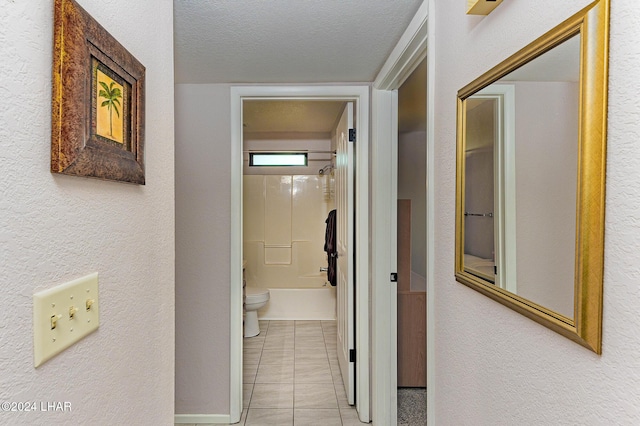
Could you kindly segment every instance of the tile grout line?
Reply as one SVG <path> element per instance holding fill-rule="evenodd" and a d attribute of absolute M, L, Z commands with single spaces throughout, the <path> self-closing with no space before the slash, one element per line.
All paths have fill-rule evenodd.
<path fill-rule="evenodd" d="M 335 398 L 341 425 L 344 425 L 341 412 L 337 394 L 335 381 L 331 367 L 331 360 L 329 359 L 329 355 L 327 345 L 327 340 L 325 334 L 325 330 L 321 322 L 321 326 L 323 335 L 323 339 L 325 347 L 325 350 L 327 354 L 327 358 L 329 365 L 329 373 L 331 376 L 332 384 L 334 392 L 334 396 Z"/>
<path fill-rule="evenodd" d="M 292 413 L 292 424 L 295 426 L 295 405 L 296 383 L 296 365 L 297 361 L 296 350 L 296 325 L 297 321 L 294 320 L 293 333 L 293 347 L 294 361 L 293 370 L 294 368 L 293 375 L 293 390 Z"/>
<path fill-rule="evenodd" d="M 251 400 L 253 399 L 253 392 L 255 391 L 255 387 L 259 370 L 262 362 L 262 358 L 264 349 L 264 346 L 266 342 L 266 338 L 268 334 L 268 330 L 270 325 L 270 321 L 267 321 L 266 324 L 265 336 L 260 349 L 260 357 L 258 361 L 258 368 L 256 372 L 256 376 L 254 379 L 253 387 L 252 388 L 252 392 L 249 404 L 247 408 L 247 417 L 248 415 L 249 408 L 251 404 Z M 260 329 L 260 323 L 259 325 L 258 323 L 259 327 Z M 245 421 L 246 423 L 246 418 Z"/>
<path fill-rule="evenodd" d="M 264 344 L 266 341 L 266 336 L 268 333 L 268 329 L 271 321 L 266 321 L 267 329 L 266 327 L 264 339 L 260 347 L 260 356 L 258 360 L 258 364 L 256 372 L 256 376 L 255 376 L 251 385 L 252 388 L 251 395 L 247 404 L 246 411 L 245 420 L 245 424 L 248 414 L 251 404 L 251 400 L 253 399 L 255 388 L 257 376 L 257 372 L 260 368 L 262 360 L 262 356 L 264 348 Z M 259 324 L 259 330 L 260 328 L 260 322 Z M 243 406 L 243 412 L 245 409 Z M 243 349 L 244 351 L 244 344 Z"/>
<path fill-rule="evenodd" d="M 345 424 L 342 416 L 336 388 L 337 384 L 332 368 L 328 344 L 328 336 L 331 330 L 323 325 L 322 321 L 318 321 L 322 335 L 323 346 L 325 351 L 325 359 L 328 365 L 328 372 L 331 376 L 331 384 L 333 387 L 333 394 L 336 405 L 337 414 L 341 425 Z M 299 328 L 302 333 L 304 328 L 300 328 L 300 324 L 294 320 L 293 323 L 293 366 L 292 413 L 292 419 L 294 426 L 296 417 L 295 412 L 296 406 L 295 402 L 296 386 L 296 366 L 300 360 L 299 356 L 296 352 L 297 344 L 296 332 Z M 268 336 L 272 321 L 266 319 L 265 324 L 264 338 L 260 345 L 260 357 L 258 361 L 258 372 L 263 366 L 263 359 L 266 342 Z M 257 371 L 256 376 L 253 381 L 252 385 L 253 387 L 251 396 L 246 410 L 245 425 L 248 418 L 249 411 L 251 407 L 257 381 Z M 304 340 L 305 336 L 298 336 Z"/>

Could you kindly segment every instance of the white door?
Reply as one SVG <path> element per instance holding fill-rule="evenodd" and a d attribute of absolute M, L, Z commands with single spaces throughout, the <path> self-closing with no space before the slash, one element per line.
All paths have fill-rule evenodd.
<path fill-rule="evenodd" d="M 349 101 L 346 105 L 336 129 L 337 148 L 336 165 L 336 195 L 337 265 L 337 346 L 339 363 L 349 405 L 355 404 L 355 352 L 354 335 L 355 323 L 354 300 L 354 168 L 354 152 L 353 143 L 349 141 L 350 131 L 353 127 L 353 103 Z"/>

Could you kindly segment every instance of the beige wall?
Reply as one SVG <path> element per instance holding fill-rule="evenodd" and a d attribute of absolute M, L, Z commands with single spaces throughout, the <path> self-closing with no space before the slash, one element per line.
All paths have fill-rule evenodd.
<path fill-rule="evenodd" d="M 3 1 L 0 10 L 0 93 L 6 104 L 0 109 L 0 170 L 0 313 L 0 402 L 70 402 L 71 412 L 40 411 L 32 412 L 0 412 L 0 424 L 17 425 L 78 424 L 110 425 L 173 424 L 174 344 L 174 193 L 173 1 L 168 0 L 114 1 L 81 0 L 82 6 L 146 67 L 145 186 L 50 174 L 51 95 L 53 16 L 53 1 Z M 32 294 L 93 272 L 99 272 L 100 326 L 97 331 L 36 369 L 33 365 Z"/>
<path fill-rule="evenodd" d="M 466 16 L 461 2 L 437 2 L 434 14 L 436 30 L 435 123 L 435 300 L 436 417 L 439 425 L 473 424 L 482 425 L 505 424 L 636 424 L 640 418 L 640 390 L 636 375 L 640 368 L 640 317 L 636 313 L 640 302 L 639 284 L 640 244 L 640 150 L 640 109 L 637 102 L 640 85 L 637 70 L 640 66 L 640 3 L 633 0 L 615 0 L 612 6 L 606 204 L 603 353 L 599 356 L 455 281 L 453 277 L 454 249 L 456 94 L 463 86 L 588 4 L 589 0 L 556 1 L 542 0 L 535 2 L 504 2 L 488 17 Z"/>
<path fill-rule="evenodd" d="M 176 180 L 176 368 L 175 402 L 177 414 L 229 414 L 229 404 L 230 254 L 230 155 L 230 91 L 228 85 L 176 85 L 176 162 L 175 166 Z"/>

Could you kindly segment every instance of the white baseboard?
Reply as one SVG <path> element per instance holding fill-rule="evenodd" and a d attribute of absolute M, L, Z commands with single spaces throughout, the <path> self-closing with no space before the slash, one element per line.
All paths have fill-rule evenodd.
<path fill-rule="evenodd" d="M 191 425 L 196 424 L 229 424 L 231 421 L 230 415 L 226 414 L 176 414 L 174 417 L 175 424 L 187 424 Z"/>

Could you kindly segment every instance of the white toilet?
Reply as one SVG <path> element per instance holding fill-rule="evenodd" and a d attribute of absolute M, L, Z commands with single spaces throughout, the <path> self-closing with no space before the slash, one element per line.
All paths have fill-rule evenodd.
<path fill-rule="evenodd" d="M 245 311 L 246 309 L 244 328 L 244 337 L 252 337 L 257 336 L 260 332 L 257 311 L 261 308 L 266 305 L 270 297 L 270 294 L 268 289 L 247 286 L 245 289 L 246 300 L 245 298 Z"/>

